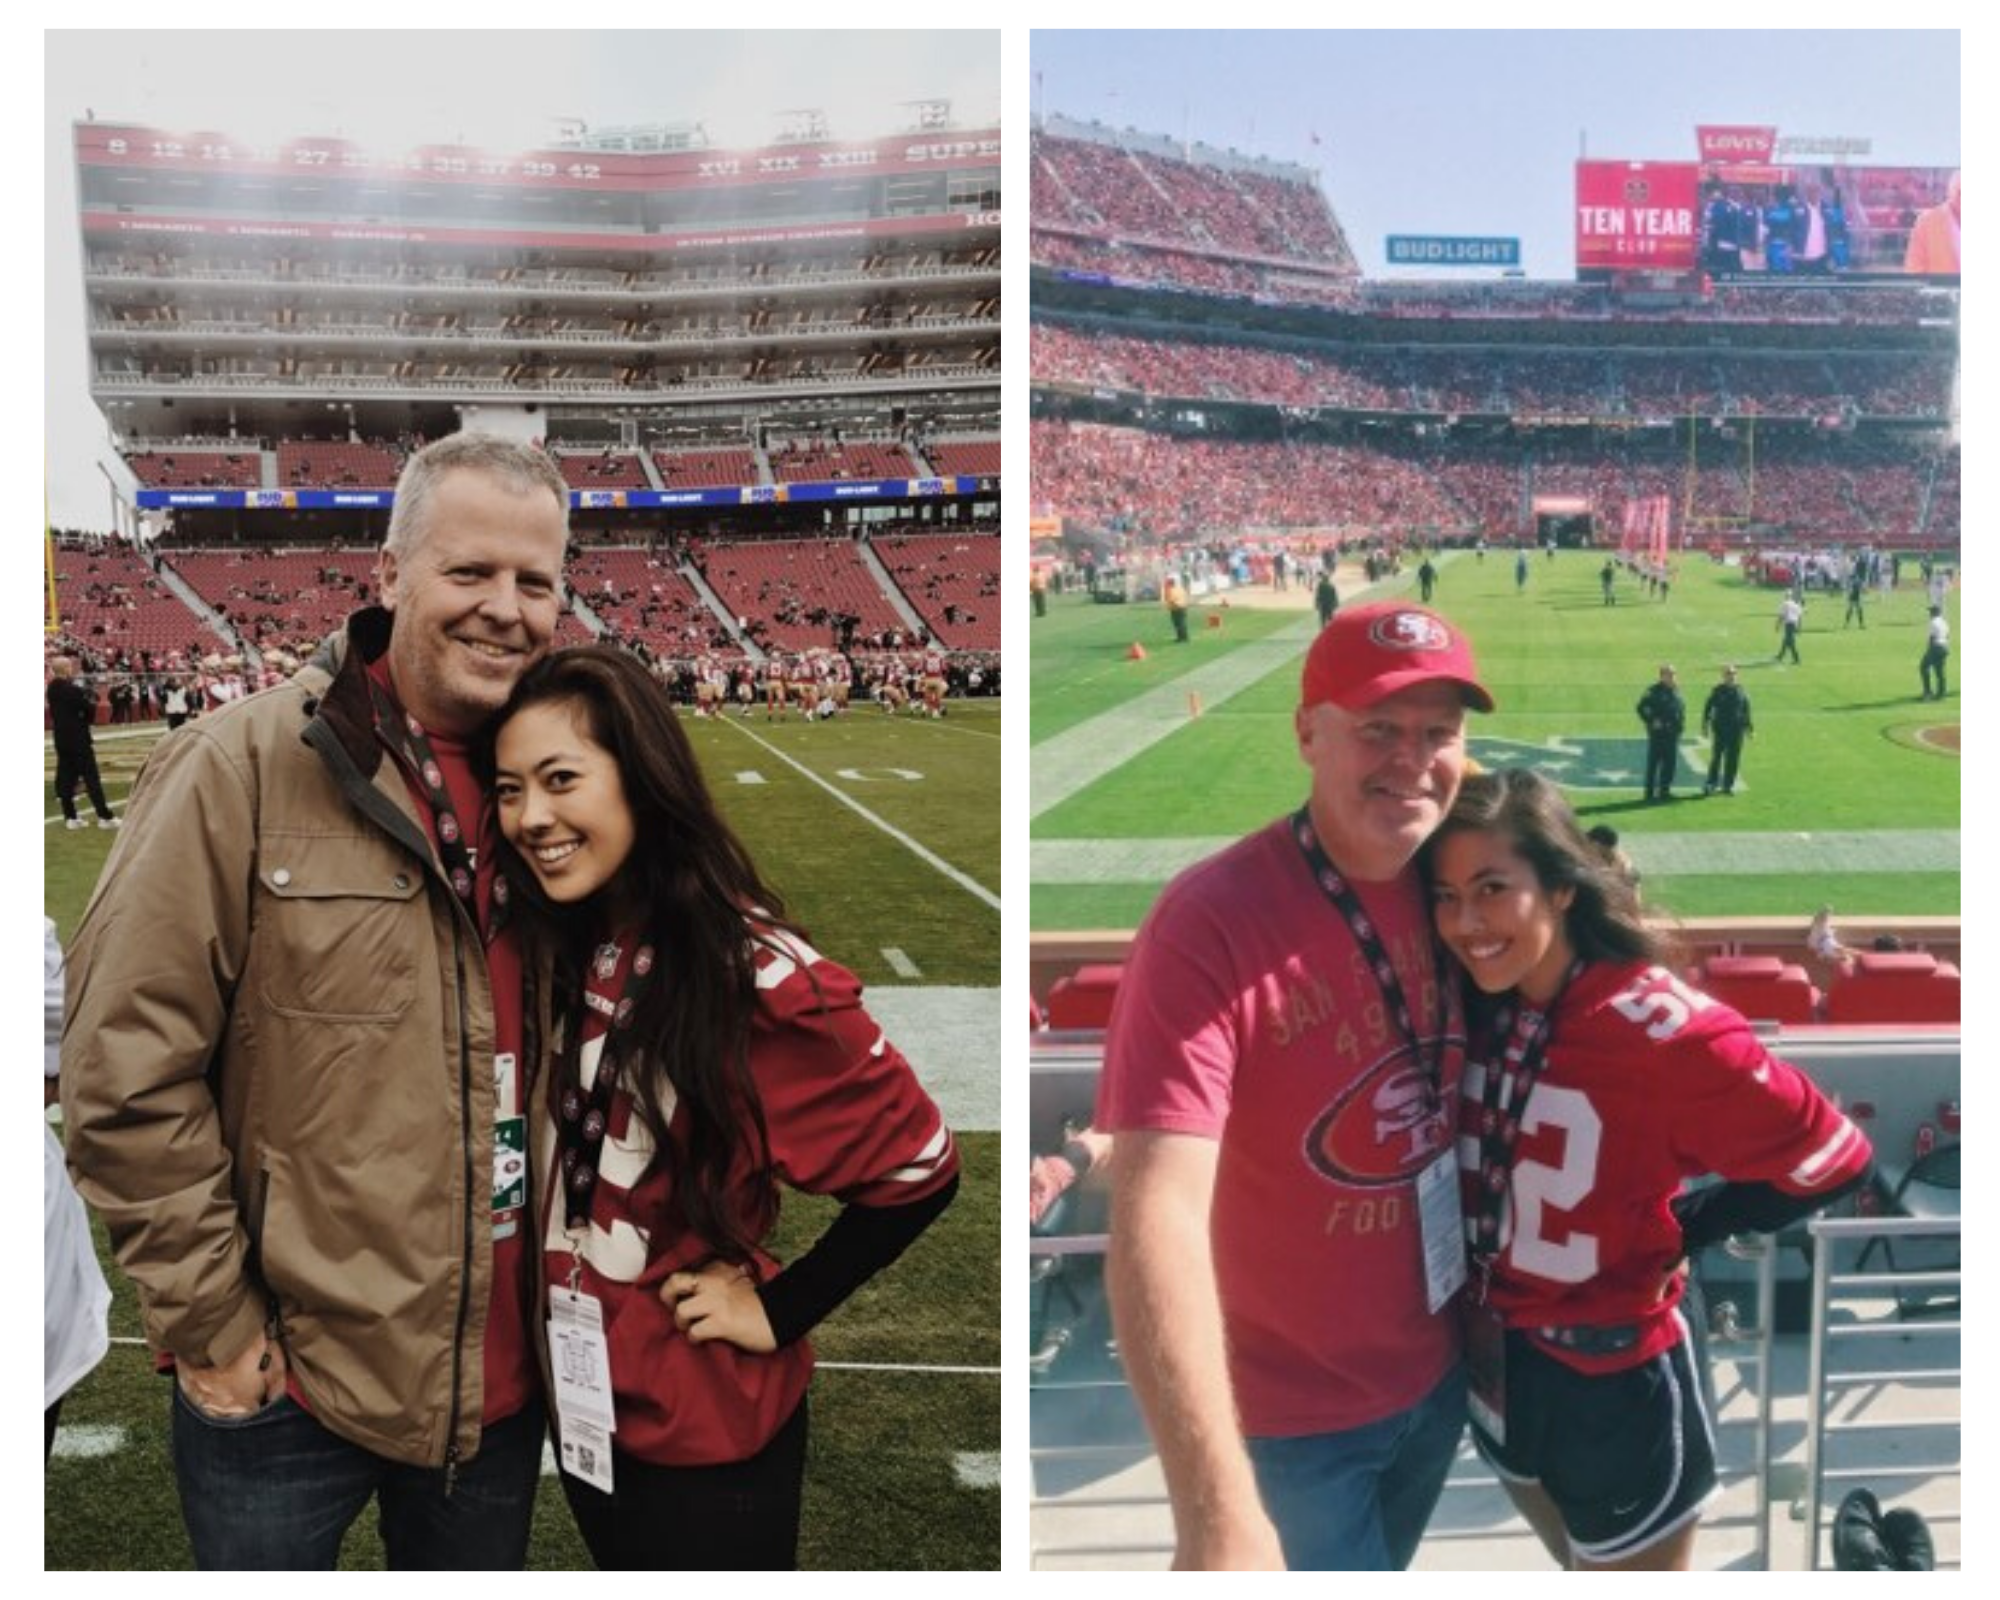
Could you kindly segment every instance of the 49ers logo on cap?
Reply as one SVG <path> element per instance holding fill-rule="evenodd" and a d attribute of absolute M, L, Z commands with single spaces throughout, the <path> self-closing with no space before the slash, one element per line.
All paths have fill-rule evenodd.
<path fill-rule="evenodd" d="M 1449 630 L 1433 616 L 1418 611 L 1399 611 L 1378 618 L 1370 625 L 1369 634 L 1371 642 L 1385 649 L 1408 651 L 1447 650 L 1452 642 Z"/>
<path fill-rule="evenodd" d="M 1387 1187 L 1409 1180 L 1444 1148 L 1447 1132 L 1445 1116 L 1434 1105 L 1435 1097 L 1425 1073 L 1403 1048 L 1385 1057 L 1314 1121 L 1304 1149 L 1309 1163 L 1326 1178 L 1363 1187 Z"/>

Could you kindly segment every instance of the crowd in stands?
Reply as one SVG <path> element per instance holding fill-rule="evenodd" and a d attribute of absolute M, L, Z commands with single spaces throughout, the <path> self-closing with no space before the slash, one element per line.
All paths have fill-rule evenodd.
<path fill-rule="evenodd" d="M 1708 352 L 1496 348 L 1270 346 L 1148 337 L 1041 320 L 1031 325 L 1030 372 L 1035 381 L 1135 392 L 1158 397 L 1219 399 L 1277 405 L 1476 414 L 1603 417 L 1731 414 L 1838 419 L 1845 415 L 1940 418 L 1949 404 L 1952 359 L 1934 353 L 1734 354 L 1724 360 Z"/>
<path fill-rule="evenodd" d="M 1233 257 L 1303 261 L 1353 274 L 1354 264 L 1327 203 L 1308 173 L 1175 153 L 1162 141 L 1133 138 L 1067 137 L 1039 130 L 1031 136 L 1031 211 L 1038 226 L 1062 226 L 1100 237 L 1135 238 L 1158 244 L 1196 246 Z"/>
<path fill-rule="evenodd" d="M 1197 537 L 1211 530 L 1248 527 L 1353 529 L 1393 526 L 1461 529 L 1471 518 L 1421 466 L 1403 454 L 1362 446 L 1176 439 L 1135 430 L 1037 420 L 1030 430 L 1036 500 L 1086 524 L 1163 539 Z"/>
<path fill-rule="evenodd" d="M 1039 419 L 1030 426 L 1036 504 L 1085 526 L 1161 541 L 1203 537 L 1219 529 L 1278 528 L 1331 530 L 1344 537 L 1371 530 L 1449 538 L 1514 539 L 1533 535 L 1536 497 L 1586 498 L 1600 526 L 1620 527 L 1628 504 L 1663 494 L 1700 537 L 1711 529 L 1736 541 L 1753 534 L 1823 541 L 1950 545 L 1958 540 L 1958 453 L 1922 441 L 1858 440 L 1835 434 L 1762 440 L 1752 466 L 1739 441 L 1717 440 L 1708 456 L 1690 464 L 1684 443 L 1665 430 L 1590 431 L 1573 440 L 1465 441 L 1445 436 L 1383 438 L 1364 445 L 1295 441 L 1276 443 L 1179 438 L 1127 428 Z"/>
<path fill-rule="evenodd" d="M 999 648 L 999 538 L 991 522 L 938 533 L 932 524 L 910 522 L 882 531 L 880 556 L 921 621 L 906 623 L 850 537 L 828 538 L 816 527 L 800 527 L 790 539 L 739 542 L 629 528 L 604 530 L 611 543 L 578 541 L 567 569 L 572 596 L 606 634 L 661 662 L 744 661 L 747 643 L 782 652 L 839 646 L 861 661 L 937 647 L 959 662 Z M 137 552 L 120 540 L 67 535 L 57 548 L 58 629 L 49 635 L 49 653 L 75 653 L 89 672 L 130 679 L 199 670 L 206 659 L 247 661 L 254 680 L 259 660 L 291 670 L 373 596 L 376 549 L 254 547 Z M 572 610 L 559 623 L 557 644 L 587 643 L 597 632 Z M 717 612 L 681 568 L 701 572 L 732 613 Z M 161 574 L 176 576 L 201 605 L 195 610 L 168 587 Z M 998 682 L 991 662 L 982 682 Z"/>

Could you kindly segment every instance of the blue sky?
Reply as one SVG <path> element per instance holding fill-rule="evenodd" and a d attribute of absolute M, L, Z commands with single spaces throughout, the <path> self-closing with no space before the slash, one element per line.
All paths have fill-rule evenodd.
<path fill-rule="evenodd" d="M 1032 36 L 1033 108 L 1315 166 L 1368 274 L 1382 273 L 1384 237 L 1392 233 L 1518 236 L 1528 277 L 1565 278 L 1573 271 L 1573 166 L 1581 150 L 1603 158 L 1692 160 L 1698 123 L 1773 125 L 1781 135 L 1852 135 L 1874 141 L 1867 165 L 1956 166 L 1960 151 L 1960 41 L 1957 32 L 1752 31 L 1073 31 L 1037 29 Z"/>

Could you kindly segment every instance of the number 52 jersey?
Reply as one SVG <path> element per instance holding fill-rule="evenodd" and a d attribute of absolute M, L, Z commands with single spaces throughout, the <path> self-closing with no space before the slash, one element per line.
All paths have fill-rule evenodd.
<path fill-rule="evenodd" d="M 1681 1283 L 1667 1275 L 1682 1253 L 1681 1229 L 1669 1206 L 1685 1178 L 1714 1173 L 1734 1182 L 1765 1182 L 1794 1197 L 1838 1190 L 1867 1166 L 1869 1142 L 1802 1072 L 1768 1053 L 1741 1015 L 1655 965 L 1591 964 L 1557 998 L 1543 1070 L 1523 1108 L 1488 1301 L 1511 1327 L 1639 1325 L 1638 1343 L 1612 1356 L 1551 1352 L 1584 1371 L 1621 1370 L 1674 1345 Z M 1495 1051 L 1480 1049 L 1462 1077 L 1459 1151 L 1469 1215 L 1476 1215 L 1479 1118 Z"/>

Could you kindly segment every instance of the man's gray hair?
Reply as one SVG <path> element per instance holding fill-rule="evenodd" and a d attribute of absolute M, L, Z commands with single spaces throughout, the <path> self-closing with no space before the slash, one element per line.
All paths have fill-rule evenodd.
<path fill-rule="evenodd" d="M 491 433 L 464 431 L 433 442 L 409 457 L 399 478 L 383 551 L 403 560 L 424 536 L 428 503 L 438 484 L 452 472 L 461 470 L 483 472 L 522 494 L 544 488 L 556 498 L 567 531 L 570 500 L 569 487 L 552 459 L 538 447 Z"/>

